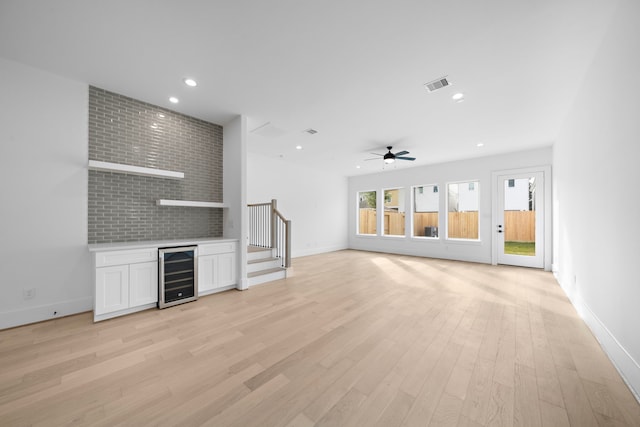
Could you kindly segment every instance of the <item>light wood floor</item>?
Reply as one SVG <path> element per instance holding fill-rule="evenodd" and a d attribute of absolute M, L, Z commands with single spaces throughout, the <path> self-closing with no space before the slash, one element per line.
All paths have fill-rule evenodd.
<path fill-rule="evenodd" d="M 334 253 L 294 259 L 294 277 L 241 292 L 230 291 L 164 310 L 153 310 L 94 324 L 89 313 L 0 332 L 0 426 L 124 425 L 209 426 L 554 426 L 640 426 L 640 407 L 550 274 L 534 270 L 342 250 Z"/>

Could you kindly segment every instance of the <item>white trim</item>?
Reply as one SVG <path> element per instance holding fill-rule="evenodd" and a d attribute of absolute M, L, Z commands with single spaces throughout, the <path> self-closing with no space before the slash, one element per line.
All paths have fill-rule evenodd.
<path fill-rule="evenodd" d="M 411 237 L 406 236 L 406 232 L 405 235 L 400 235 L 382 234 L 380 237 L 383 239 L 392 239 L 390 240 L 397 239 L 407 239 Z"/>
<path fill-rule="evenodd" d="M 446 242 L 473 242 L 482 243 L 481 228 L 481 204 L 480 185 L 481 181 L 478 177 L 473 179 L 455 181 L 449 181 L 445 182 L 445 192 L 444 196 L 445 200 L 444 206 L 445 228 L 443 237 Z M 477 184 L 474 188 L 477 192 L 478 208 L 477 206 L 478 218 L 478 222 L 477 226 L 478 232 L 478 239 L 452 238 L 448 237 L 449 215 L 449 194 L 448 185 L 453 184 L 472 183 Z"/>
<path fill-rule="evenodd" d="M 590 308 L 586 302 L 575 293 L 570 293 L 566 287 L 560 281 L 558 275 L 554 273 L 554 276 L 578 313 L 595 336 L 601 347 L 605 352 L 636 399 L 640 403 L 640 365 L 622 345 Z"/>
<path fill-rule="evenodd" d="M 202 297 L 222 292 L 233 289 L 238 289 L 238 285 L 236 284 L 232 284 L 234 285 L 230 285 L 222 287 L 211 289 L 204 291 L 198 291 L 198 297 Z"/>
<path fill-rule="evenodd" d="M 406 212 L 410 212 L 408 220 L 409 237 L 412 239 L 425 239 L 440 240 L 440 230 L 443 228 L 440 226 L 441 206 L 441 196 L 440 185 L 436 183 L 437 184 L 411 185 L 410 187 L 409 208 Z M 416 212 L 415 209 L 416 204 L 415 199 L 415 189 L 419 187 L 438 187 L 438 209 L 436 213 L 438 214 L 438 237 L 420 236 L 414 235 L 415 229 L 414 225 L 415 221 L 414 217 L 416 213 L 423 213 L 421 212 Z"/>
<path fill-rule="evenodd" d="M 62 317 L 90 311 L 93 309 L 93 296 L 89 296 L 78 299 L 58 302 L 11 311 L 4 312 L 0 313 L 0 330 L 4 329 Z"/>
<path fill-rule="evenodd" d="M 373 236 L 375 237 L 380 236 L 379 227 L 379 217 L 378 213 L 379 209 L 378 208 L 380 198 L 378 194 L 378 190 L 372 189 L 374 190 L 357 190 L 355 195 L 356 197 L 356 211 L 355 213 L 356 217 L 356 221 L 355 236 L 359 237 L 364 236 Z M 376 234 L 363 234 L 359 233 L 359 228 L 360 206 L 359 208 L 360 200 L 360 196 L 359 198 L 360 193 L 367 193 L 371 192 L 376 192 Z"/>
<path fill-rule="evenodd" d="M 482 245 L 482 243 L 479 239 L 475 239 L 453 238 L 445 238 L 443 241 L 447 244 L 473 245 L 478 246 Z"/>
<path fill-rule="evenodd" d="M 89 160 L 88 166 L 89 170 L 107 171 L 144 176 L 150 176 L 173 179 L 184 179 L 184 173 L 182 172 L 173 171 L 151 168 L 128 165 L 94 160 Z"/>
<path fill-rule="evenodd" d="M 150 309 L 157 308 L 157 303 L 156 302 L 152 303 L 148 303 L 143 305 L 132 307 L 114 312 L 110 312 L 102 314 L 96 314 L 94 309 L 94 323 L 121 316 L 138 312 Z"/>
<path fill-rule="evenodd" d="M 551 271 L 552 265 L 552 220 L 553 222 L 552 214 L 551 179 L 551 165 L 538 166 L 514 169 L 491 171 L 491 185 L 492 205 L 491 220 L 492 224 L 491 255 L 491 265 L 498 265 L 498 238 L 495 232 L 498 224 L 498 189 L 497 184 L 499 176 L 508 175 L 538 173 L 542 172 L 544 184 L 543 213 L 544 217 L 543 246 L 543 269 L 546 271 Z"/>
<path fill-rule="evenodd" d="M 214 202 L 192 201 L 177 200 L 163 199 L 159 199 L 155 201 L 157 206 L 171 206 L 194 207 L 217 208 L 228 208 L 228 204 L 224 203 Z"/>
<path fill-rule="evenodd" d="M 319 247 L 301 250 L 292 252 L 292 258 L 296 258 L 314 255 L 325 253 L 334 252 L 342 250 L 347 250 L 349 246 L 345 245 L 337 245 L 334 246 Z"/>

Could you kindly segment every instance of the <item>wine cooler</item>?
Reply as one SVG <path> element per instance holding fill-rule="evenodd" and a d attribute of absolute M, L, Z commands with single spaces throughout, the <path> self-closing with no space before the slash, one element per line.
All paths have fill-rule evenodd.
<path fill-rule="evenodd" d="M 198 299 L 197 272 L 197 246 L 190 246 L 188 247 L 160 248 L 158 252 L 159 256 L 159 289 L 158 308 L 164 308 L 192 301 Z"/>

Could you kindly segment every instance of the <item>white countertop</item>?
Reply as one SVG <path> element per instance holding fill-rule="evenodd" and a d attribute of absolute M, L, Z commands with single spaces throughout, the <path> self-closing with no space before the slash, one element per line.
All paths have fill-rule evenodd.
<path fill-rule="evenodd" d="M 89 251 L 91 252 L 110 251 L 135 249 L 158 248 L 182 246 L 217 243 L 236 242 L 239 240 L 237 239 L 219 237 L 221 238 L 208 237 L 210 238 L 177 239 L 171 240 L 143 241 L 93 244 L 88 245 Z"/>

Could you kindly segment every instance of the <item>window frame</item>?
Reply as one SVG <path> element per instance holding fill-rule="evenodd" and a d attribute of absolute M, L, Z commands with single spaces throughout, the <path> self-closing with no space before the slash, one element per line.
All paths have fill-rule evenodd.
<path fill-rule="evenodd" d="M 356 191 L 356 236 L 365 237 L 375 237 L 379 236 L 379 220 L 378 215 L 379 193 L 377 189 L 373 189 L 371 190 L 366 190 Z M 360 233 L 360 193 L 369 193 L 371 192 L 376 193 L 376 204 L 375 208 L 376 216 L 376 229 L 374 234 L 366 233 Z"/>
<path fill-rule="evenodd" d="M 406 210 L 402 212 L 405 214 L 404 223 L 404 234 L 386 234 L 384 228 L 385 203 L 385 193 L 388 191 L 397 190 L 401 190 L 405 192 L 404 199 L 405 197 L 405 202 L 403 207 L 406 208 L 406 187 L 400 186 L 397 187 L 382 188 L 381 192 L 382 196 L 382 215 L 379 216 L 378 225 L 380 228 L 379 234 L 381 237 L 394 239 L 403 238 L 407 238 L 406 214 Z"/>
<path fill-rule="evenodd" d="M 411 238 L 424 241 L 435 241 L 440 240 L 441 236 L 440 216 L 441 212 L 440 188 L 440 184 L 435 183 L 429 184 L 411 185 L 411 217 L 410 222 Z M 424 236 L 419 236 L 414 234 L 415 230 L 415 214 L 420 212 L 416 212 L 415 207 L 416 207 L 415 200 L 415 190 L 419 188 L 432 187 L 432 192 L 435 187 L 438 191 L 433 192 L 438 194 L 438 204 L 436 214 L 437 212 L 438 224 L 437 226 L 438 230 L 438 237 Z"/>
<path fill-rule="evenodd" d="M 445 183 L 445 232 L 444 239 L 449 243 L 474 244 L 479 244 L 482 242 L 481 237 L 482 236 L 481 229 L 481 217 L 480 213 L 481 203 L 481 198 L 480 179 L 474 178 L 475 179 L 470 179 L 454 181 L 449 181 Z M 449 186 L 452 184 L 468 184 L 473 182 L 474 184 L 473 190 L 467 190 L 476 193 L 477 201 L 477 224 L 478 238 L 467 238 L 449 237 L 449 203 L 450 205 L 449 196 Z M 458 207 L 459 205 L 459 198 L 458 200 Z M 460 194 L 459 190 L 457 194 Z M 467 212 L 473 212 L 472 210 Z"/>

